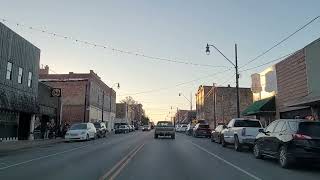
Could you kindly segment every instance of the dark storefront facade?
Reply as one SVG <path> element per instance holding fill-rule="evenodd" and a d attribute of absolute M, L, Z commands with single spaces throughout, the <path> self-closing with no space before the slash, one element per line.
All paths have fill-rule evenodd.
<path fill-rule="evenodd" d="M 35 115 L 38 111 L 37 101 L 38 87 L 38 74 L 40 55 L 40 50 L 23 38 L 1 23 L 0 24 L 0 140 L 17 139 L 33 139 L 33 124 L 35 120 Z"/>
<path fill-rule="evenodd" d="M 38 93 L 39 91 L 38 97 L 39 101 L 38 102 L 39 111 L 37 115 L 36 114 L 34 134 L 35 139 L 39 139 L 44 138 L 45 129 L 48 128 L 46 123 L 50 123 L 51 126 L 52 124 L 52 128 L 56 133 L 60 132 L 58 131 L 61 127 L 61 109 L 62 111 L 61 104 L 61 94 L 57 94 L 53 92 L 56 90 L 60 91 L 59 90 L 51 87 L 39 81 L 38 86 Z"/>

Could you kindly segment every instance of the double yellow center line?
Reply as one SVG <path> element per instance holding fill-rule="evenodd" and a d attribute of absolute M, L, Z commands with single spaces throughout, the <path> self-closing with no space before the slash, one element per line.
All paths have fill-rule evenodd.
<path fill-rule="evenodd" d="M 124 168 L 138 152 L 143 148 L 144 144 L 144 143 L 136 147 L 132 150 L 116 164 L 106 173 L 101 177 L 100 176 L 99 180 L 114 180 Z"/>

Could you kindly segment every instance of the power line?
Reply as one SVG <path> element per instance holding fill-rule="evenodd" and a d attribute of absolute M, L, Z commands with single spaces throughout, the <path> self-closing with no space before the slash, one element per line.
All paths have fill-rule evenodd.
<path fill-rule="evenodd" d="M 260 65 L 245 69 L 239 72 L 243 72 L 258 68 L 271 63 L 274 62 L 275 62 L 290 56 L 296 53 L 297 51 L 290 53 L 275 59 L 262 64 L 260 64 Z"/>
<path fill-rule="evenodd" d="M 223 73 L 231 70 L 233 68 L 228 68 L 228 69 L 211 74 L 201 77 L 188 81 L 177 84 L 172 86 L 166 87 L 155 89 L 150 90 L 146 91 L 139 92 L 135 93 L 127 94 L 119 95 L 122 96 L 131 96 L 140 94 L 144 94 L 156 92 L 169 89 L 180 86 L 186 84 L 192 83 L 206 78 L 214 76 L 218 74 L 222 74 Z"/>
<path fill-rule="evenodd" d="M 247 65 L 258 59 L 269 52 L 273 49 L 293 36 L 300 31 L 305 28 L 319 18 L 320 18 L 320 16 L 318 16 L 314 18 L 310 21 L 295 31 L 288 36 L 283 39 L 270 48 L 260 54 L 240 67 L 238 68 L 242 68 Z"/>
<path fill-rule="evenodd" d="M 219 68 L 228 67 L 226 66 L 217 66 L 206 64 L 202 64 L 189 62 L 177 59 L 166 58 L 154 56 L 147 55 L 142 53 L 130 51 L 112 47 L 113 46 L 107 45 L 103 45 L 98 43 L 82 40 L 65 35 L 58 33 L 53 32 L 42 29 L 37 28 L 32 26 L 28 26 L 21 23 L 16 23 L 9 21 L 6 19 L 0 18 L 0 21 L 4 22 L 10 22 L 16 25 L 17 26 L 24 27 L 33 31 L 35 31 L 50 35 L 50 36 L 57 37 L 77 43 L 88 45 L 90 45 L 96 48 L 98 48 L 107 49 L 118 53 L 125 54 L 142 57 L 145 59 L 150 59 L 148 60 L 167 62 L 181 64 L 196 66 L 209 67 Z"/>

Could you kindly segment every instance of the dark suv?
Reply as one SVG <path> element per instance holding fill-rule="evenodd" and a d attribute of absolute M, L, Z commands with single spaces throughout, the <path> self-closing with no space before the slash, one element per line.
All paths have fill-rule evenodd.
<path fill-rule="evenodd" d="M 105 123 L 101 122 L 97 122 L 93 123 L 97 131 L 97 135 L 99 138 L 104 137 L 106 137 L 107 131 Z"/>
<path fill-rule="evenodd" d="M 202 124 L 198 123 L 193 129 L 193 136 L 196 137 L 203 136 L 208 138 L 211 137 L 211 132 L 210 128 L 208 124 Z"/>
<path fill-rule="evenodd" d="M 266 155 L 279 159 L 279 163 L 283 168 L 287 168 L 296 161 L 302 159 L 311 161 L 320 161 L 320 122 L 311 121 L 295 119 L 281 119 L 273 122 L 264 130 L 260 130 L 260 132 L 257 136 L 255 142 L 253 151 L 256 158 L 262 158 Z"/>

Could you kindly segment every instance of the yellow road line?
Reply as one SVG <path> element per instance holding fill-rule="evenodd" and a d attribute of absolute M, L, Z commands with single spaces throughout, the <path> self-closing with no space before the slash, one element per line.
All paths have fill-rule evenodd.
<path fill-rule="evenodd" d="M 132 150 L 117 163 L 106 173 L 101 177 L 100 176 L 99 180 L 111 179 L 114 179 L 128 163 L 133 157 L 144 145 L 144 144 L 141 145 L 136 147 Z M 108 178 L 109 177 L 111 178 Z"/>

